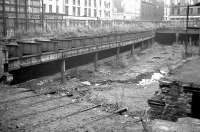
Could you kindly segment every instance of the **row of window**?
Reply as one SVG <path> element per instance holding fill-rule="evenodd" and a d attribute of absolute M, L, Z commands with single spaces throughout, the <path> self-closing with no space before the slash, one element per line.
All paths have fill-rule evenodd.
<path fill-rule="evenodd" d="M 91 8 L 84 8 L 84 16 L 87 17 L 92 17 Z M 80 16 L 80 7 L 75 8 L 77 7 L 73 7 L 73 14 L 71 15 L 76 16 Z M 69 7 L 67 6 L 65 6 L 65 14 L 68 15 L 69 15 Z M 110 17 L 110 11 L 104 11 L 104 15 L 107 17 Z M 95 8 L 93 12 L 94 13 L 93 16 L 96 17 L 97 17 L 97 11 Z M 99 17 L 103 16 L 102 15 L 102 11 L 100 9 L 99 13 Z"/>
<path fill-rule="evenodd" d="M 87 6 L 91 7 L 92 3 L 92 1 L 93 1 L 93 4 L 95 8 L 97 5 L 97 0 L 89 0 L 85 0 L 84 3 L 85 6 Z M 72 4 L 73 2 L 73 5 L 77 5 L 80 6 L 80 0 L 73 0 Z M 104 1 L 104 5 L 106 8 L 110 8 L 111 7 L 110 2 L 106 3 L 108 2 Z M 102 0 L 99 0 L 99 5 L 101 8 L 102 2 Z M 65 4 L 69 4 L 69 0 L 65 0 Z"/>
<path fill-rule="evenodd" d="M 174 15 L 181 15 L 186 14 L 186 10 L 188 9 L 184 8 L 181 12 L 181 10 L 182 9 L 178 8 L 175 13 L 175 8 L 172 8 L 171 10 L 171 14 Z M 194 9 L 192 8 L 189 9 L 189 14 L 194 14 Z M 200 8 L 197 8 L 197 14 L 200 15 Z"/>
<path fill-rule="evenodd" d="M 73 6 L 72 9 L 72 15 L 75 16 L 81 16 L 81 9 L 82 8 Z M 92 8 L 84 8 L 84 16 L 88 16 L 91 17 L 92 16 L 91 9 Z M 69 15 L 69 6 L 65 6 L 65 14 L 68 15 Z M 104 15 L 108 17 L 110 17 L 110 11 L 104 11 Z M 98 10 L 94 9 L 93 16 L 96 17 L 97 17 L 97 11 Z M 52 5 L 49 5 L 49 13 L 52 13 Z M 56 6 L 56 13 L 59 13 L 59 6 Z M 102 11 L 100 9 L 99 13 L 99 17 L 103 16 L 102 15 Z M 46 6 L 44 6 L 44 12 L 46 10 Z"/>

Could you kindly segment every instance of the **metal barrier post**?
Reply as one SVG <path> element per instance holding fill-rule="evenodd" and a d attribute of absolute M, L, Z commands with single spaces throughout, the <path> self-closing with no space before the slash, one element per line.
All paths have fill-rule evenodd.
<path fill-rule="evenodd" d="M 5 0 L 3 0 L 3 36 L 6 37 L 7 35 L 7 30 L 6 17 L 5 4 Z"/>

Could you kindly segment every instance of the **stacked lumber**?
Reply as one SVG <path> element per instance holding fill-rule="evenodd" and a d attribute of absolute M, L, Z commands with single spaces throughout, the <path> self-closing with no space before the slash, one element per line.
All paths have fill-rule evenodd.
<path fill-rule="evenodd" d="M 184 89 L 184 84 L 180 82 L 171 80 L 165 78 L 159 82 L 160 88 L 158 92 L 157 90 L 155 94 L 150 100 L 149 98 L 148 103 L 151 109 L 150 110 L 150 117 L 153 119 L 162 119 L 166 120 L 175 121 L 179 118 L 183 117 L 187 117 L 190 112 L 191 114 L 191 107 L 192 93 L 190 92 L 186 92 Z"/>

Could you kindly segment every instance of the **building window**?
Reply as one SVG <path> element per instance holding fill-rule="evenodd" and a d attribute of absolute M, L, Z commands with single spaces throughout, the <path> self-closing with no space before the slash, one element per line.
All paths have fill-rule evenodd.
<path fill-rule="evenodd" d="M 89 15 L 88 13 L 89 17 L 91 17 L 91 9 L 89 9 L 88 11 Z"/>
<path fill-rule="evenodd" d="M 94 0 L 94 7 L 96 7 L 96 0 Z"/>
<path fill-rule="evenodd" d="M 87 16 L 87 8 L 84 8 L 84 16 Z"/>
<path fill-rule="evenodd" d="M 89 0 L 89 5 L 91 8 L 91 0 Z"/>
<path fill-rule="evenodd" d="M 198 14 L 200 14 L 200 8 L 198 8 Z"/>
<path fill-rule="evenodd" d="M 171 9 L 171 14 L 174 15 L 174 8 Z"/>
<path fill-rule="evenodd" d="M 65 4 L 68 4 L 68 0 L 65 0 Z"/>
<path fill-rule="evenodd" d="M 73 0 L 73 5 L 77 4 L 76 3 L 76 0 Z"/>
<path fill-rule="evenodd" d="M 43 4 L 43 12 L 46 12 L 46 4 Z"/>
<path fill-rule="evenodd" d="M 99 2 L 101 8 L 101 2 L 102 4 L 101 0 Z"/>
<path fill-rule="evenodd" d="M 97 17 L 97 12 L 95 8 L 94 11 L 94 17 Z"/>
<path fill-rule="evenodd" d="M 52 13 L 52 5 L 49 5 L 49 13 Z"/>
<path fill-rule="evenodd" d="M 180 9 L 177 9 L 177 15 L 180 15 Z"/>
<path fill-rule="evenodd" d="M 65 6 L 65 14 L 68 15 L 69 15 L 69 7 L 67 6 Z"/>
<path fill-rule="evenodd" d="M 78 6 L 80 6 L 80 0 L 78 0 Z"/>
<path fill-rule="evenodd" d="M 99 12 L 99 17 L 101 17 L 101 13 L 102 14 L 100 10 Z"/>
<path fill-rule="evenodd" d="M 87 6 L 87 0 L 85 0 L 85 6 Z"/>
<path fill-rule="evenodd" d="M 78 7 L 77 10 L 78 14 L 76 15 L 80 16 L 80 7 Z"/>
<path fill-rule="evenodd" d="M 76 16 L 76 7 L 73 7 L 73 16 Z"/>
<path fill-rule="evenodd" d="M 189 14 L 193 14 L 193 8 L 190 8 L 189 13 Z"/>
<path fill-rule="evenodd" d="M 56 13 L 59 13 L 59 6 L 57 4 L 56 9 Z"/>

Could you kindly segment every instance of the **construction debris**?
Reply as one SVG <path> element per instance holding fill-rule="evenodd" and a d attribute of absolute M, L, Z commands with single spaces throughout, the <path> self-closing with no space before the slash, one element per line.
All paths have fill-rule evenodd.
<path fill-rule="evenodd" d="M 177 120 L 179 121 L 175 123 L 175 122 L 166 121 L 162 120 L 154 120 L 152 124 L 152 132 L 199 132 L 200 130 L 200 120 L 195 119 L 191 118 L 181 118 Z"/>
<path fill-rule="evenodd" d="M 183 117 L 187 117 L 190 112 L 191 114 L 191 104 L 192 94 L 184 91 L 184 88 L 182 83 L 174 81 L 166 80 L 168 79 L 164 79 L 160 81 L 160 90 L 156 92 L 154 96 L 150 99 L 148 101 L 150 108 L 151 106 L 150 112 L 151 118 L 154 119 L 163 119 L 172 121 L 176 121 L 178 118 Z"/>

